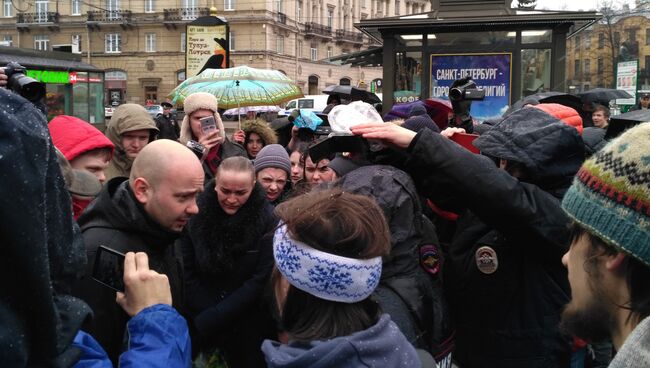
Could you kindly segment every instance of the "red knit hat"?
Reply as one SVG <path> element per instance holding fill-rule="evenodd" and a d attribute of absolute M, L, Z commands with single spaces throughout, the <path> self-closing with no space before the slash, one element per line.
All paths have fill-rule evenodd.
<path fill-rule="evenodd" d="M 74 116 L 60 115 L 51 120 L 48 126 L 54 144 L 63 154 L 69 162 L 78 156 L 90 150 L 102 148 L 109 148 L 113 155 L 114 144 L 100 131 L 89 123 Z"/>
<path fill-rule="evenodd" d="M 583 131 L 583 123 L 582 119 L 576 110 L 570 107 L 563 105 L 555 103 L 540 103 L 542 104 L 532 105 L 532 107 L 539 109 L 560 120 L 567 124 L 567 125 L 572 126 L 577 129 L 579 134 L 582 135 Z"/>

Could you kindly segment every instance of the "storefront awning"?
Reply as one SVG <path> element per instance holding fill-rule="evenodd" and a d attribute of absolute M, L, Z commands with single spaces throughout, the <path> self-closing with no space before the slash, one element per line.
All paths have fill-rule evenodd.
<path fill-rule="evenodd" d="M 354 67 L 358 66 L 363 67 L 376 67 L 382 65 L 383 49 L 384 48 L 379 47 L 353 53 L 345 54 L 328 59 L 331 62 L 343 64 L 349 64 Z"/>
<path fill-rule="evenodd" d="M 60 52 L 50 52 L 2 46 L 0 46 L 0 66 L 4 66 L 10 62 L 16 62 L 26 67 L 26 68 L 67 71 L 96 72 L 104 71 L 90 64 L 81 62 L 81 55 L 71 54 Z"/>

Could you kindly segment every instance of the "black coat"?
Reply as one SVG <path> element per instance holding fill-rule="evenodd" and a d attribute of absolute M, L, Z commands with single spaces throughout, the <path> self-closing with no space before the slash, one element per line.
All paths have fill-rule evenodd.
<path fill-rule="evenodd" d="M 560 260 L 567 249 L 569 219 L 560 207 L 560 197 L 582 162 L 583 150 L 582 142 L 576 130 L 563 124 L 540 111 L 544 116 L 536 114 L 527 120 L 515 113 L 478 139 L 484 139 L 480 148 L 496 156 L 519 154 L 527 164 L 533 165 L 531 173 L 545 188 L 520 181 L 499 169 L 487 158 L 473 154 L 445 138 L 426 130 L 418 134 L 409 148 L 410 158 L 407 165 L 420 190 L 430 198 L 449 195 L 457 199 L 460 205 L 468 209 L 458 220 L 458 230 L 445 263 L 445 285 L 450 306 L 456 317 L 456 348 L 454 355 L 462 367 L 566 367 L 571 353 L 570 339 L 560 334 L 558 324 L 563 306 L 570 300 L 570 294 L 566 270 Z M 496 271 L 490 274 L 482 272 L 477 265 L 477 250 L 485 245 L 493 249 L 498 261 Z"/>
<path fill-rule="evenodd" d="M 180 127 L 174 116 L 171 114 L 167 116 L 163 114 L 159 114 L 155 119 L 156 126 L 159 130 L 158 139 L 163 139 L 178 140 L 180 132 Z"/>
<path fill-rule="evenodd" d="M 258 366 L 264 363 L 260 348 L 263 339 L 271 337 L 269 328 L 273 326 L 270 317 L 270 310 L 261 298 L 264 289 L 267 285 L 273 264 L 272 245 L 272 236 L 279 219 L 273 214 L 273 208 L 265 198 L 264 190 L 257 184 L 247 202 L 233 215 L 226 214 L 219 205 L 214 180 L 207 183 L 204 192 L 198 197 L 199 214 L 191 219 L 181 239 L 183 255 L 187 307 L 193 319 L 193 326 L 198 332 L 204 350 L 217 346 L 225 350 L 232 366 Z"/>
<path fill-rule="evenodd" d="M 136 200 L 128 184 L 127 178 L 119 177 L 111 180 L 106 184 L 98 197 L 87 208 L 78 220 L 85 241 L 88 264 L 86 276 L 76 287 L 75 293 L 89 304 L 95 313 L 92 322 L 84 329 L 100 342 L 113 362 L 117 361 L 119 354 L 125 349 L 123 345 L 126 327 L 129 317 L 115 301 L 115 292 L 92 279 L 92 270 L 98 247 L 102 245 L 122 253 L 131 252 L 144 252 L 148 254 L 150 268 L 167 276 L 170 282 L 174 307 L 182 311 L 182 282 L 180 254 L 174 250 L 174 243 L 180 234 L 168 231 L 148 216 L 141 204 Z"/>
<path fill-rule="evenodd" d="M 83 273 L 86 259 L 79 230 L 72 218 L 71 203 L 48 130 L 46 118 L 31 102 L 4 88 L 0 88 L 0 175 L 0 235 L 3 253 L 0 257 L 0 360 L 2 367 L 40 366 L 63 367 L 70 366 L 77 361 L 80 351 L 72 346 L 72 341 L 84 319 L 90 315 L 90 308 L 81 300 L 70 296 L 71 283 Z"/>

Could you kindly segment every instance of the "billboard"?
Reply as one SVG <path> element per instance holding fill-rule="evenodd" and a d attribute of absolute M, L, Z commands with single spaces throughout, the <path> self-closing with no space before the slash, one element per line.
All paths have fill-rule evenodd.
<path fill-rule="evenodd" d="M 616 99 L 616 105 L 634 105 L 636 102 L 637 80 L 638 64 L 638 59 L 633 61 L 621 62 L 617 63 L 616 84 L 616 89 L 628 92 L 634 98 L 628 99 Z"/>
<path fill-rule="evenodd" d="M 229 64 L 228 59 L 229 54 L 228 49 L 228 25 L 193 25 L 191 24 L 187 26 L 186 39 L 186 78 L 192 77 L 198 74 L 205 68 L 223 69 L 227 68 Z"/>
<path fill-rule="evenodd" d="M 512 53 L 463 53 L 461 54 L 431 54 L 430 97 L 448 99 L 449 89 L 454 80 L 470 76 L 481 90 L 485 90 L 485 99 L 481 101 L 472 101 L 471 115 L 478 120 L 500 117 L 507 109 L 510 103 L 512 72 L 511 68 L 512 58 Z"/>

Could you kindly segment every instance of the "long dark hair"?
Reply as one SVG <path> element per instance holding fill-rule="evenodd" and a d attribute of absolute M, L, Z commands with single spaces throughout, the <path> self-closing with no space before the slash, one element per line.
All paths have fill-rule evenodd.
<path fill-rule="evenodd" d="M 390 247 L 390 236 L 387 224 L 382 211 L 374 201 L 367 197 L 344 192 L 339 189 L 314 191 L 292 199 L 278 206 L 276 212 L 286 225 L 292 237 L 316 249 L 329 253 L 350 258 L 366 259 L 387 255 Z M 329 339 L 339 336 L 346 336 L 358 331 L 364 330 L 376 324 L 380 315 L 380 307 L 371 297 L 356 303 L 346 303 L 323 300 L 290 285 L 280 316 L 281 324 L 293 341 L 309 341 Z M 278 280 L 279 274 L 276 268 L 273 278 L 274 286 Z"/>
<path fill-rule="evenodd" d="M 628 254 L 620 267 L 625 277 L 630 296 L 630 300 L 626 303 L 616 306 L 631 311 L 628 320 L 633 319 L 633 322 L 638 322 L 650 315 L 650 282 L 650 267 L 638 259 Z M 615 255 L 621 251 L 593 234 L 577 223 L 571 224 L 571 244 L 577 242 L 581 237 L 586 236 L 589 244 L 589 248 L 585 264 L 585 270 L 596 278 L 600 277 L 600 272 L 597 266 L 599 256 L 606 255 Z"/>

